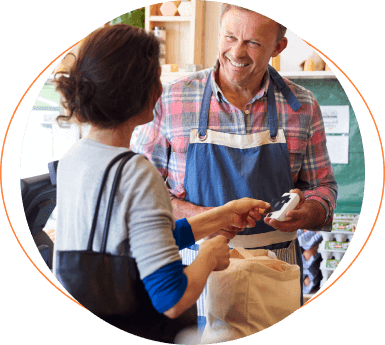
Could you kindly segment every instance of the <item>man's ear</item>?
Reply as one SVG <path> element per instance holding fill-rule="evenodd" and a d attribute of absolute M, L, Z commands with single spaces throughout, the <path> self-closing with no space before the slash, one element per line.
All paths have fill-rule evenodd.
<path fill-rule="evenodd" d="M 272 57 L 276 57 L 277 56 L 287 47 L 288 41 L 286 37 L 283 37 L 276 45 L 274 50 L 272 54 Z"/>

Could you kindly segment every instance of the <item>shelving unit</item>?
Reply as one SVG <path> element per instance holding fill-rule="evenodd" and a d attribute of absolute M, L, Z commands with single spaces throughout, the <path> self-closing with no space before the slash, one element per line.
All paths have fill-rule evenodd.
<path fill-rule="evenodd" d="M 301 71 L 291 72 L 279 71 L 280 75 L 289 79 L 336 79 L 336 77 L 332 71 Z"/>
<path fill-rule="evenodd" d="M 323 71 L 305 72 L 301 71 L 295 72 L 289 72 L 279 71 L 280 75 L 289 79 L 336 79 L 336 76 L 330 71 Z M 168 73 L 162 73 L 161 78 L 162 83 L 166 83 L 171 82 L 177 79 L 187 76 L 195 72 L 170 72 Z M 54 76 L 52 73 L 48 78 L 47 83 L 52 83 Z"/>
<path fill-rule="evenodd" d="M 337 79 L 333 72 L 329 71 L 318 71 L 306 72 L 302 71 L 294 72 L 288 72 L 280 71 L 279 73 L 280 75 L 289 79 Z M 167 73 L 162 73 L 161 78 L 162 83 L 167 83 L 180 78 L 187 76 L 195 72 L 171 72 Z"/>
<path fill-rule="evenodd" d="M 330 232 L 321 231 L 313 232 L 306 232 L 312 236 L 305 236 L 302 230 L 298 230 L 298 239 L 302 249 L 309 251 L 310 247 L 317 252 L 307 261 L 303 261 L 304 267 L 304 277 L 309 276 L 311 282 L 316 281 L 310 291 L 305 291 L 305 285 L 303 297 L 305 303 L 313 297 L 326 282 L 337 267 L 342 259 L 354 235 L 360 214 L 335 214 L 334 217 L 332 229 Z M 318 281 L 315 277 L 320 277 L 321 272 L 322 279 Z M 306 265 L 312 268 L 306 270 Z M 306 258 L 303 253 L 303 260 Z"/>
<path fill-rule="evenodd" d="M 204 41 L 203 37 L 204 29 L 204 10 L 205 2 L 201 0 L 191 0 L 192 10 L 191 16 L 180 16 L 178 12 L 175 16 L 162 16 L 160 11 L 161 3 L 145 7 L 145 29 L 150 32 L 157 26 L 166 27 L 166 64 L 176 64 L 182 68 L 189 64 L 199 64 L 203 65 L 204 58 L 203 53 Z M 180 3 L 180 1 L 176 1 L 173 3 Z"/>

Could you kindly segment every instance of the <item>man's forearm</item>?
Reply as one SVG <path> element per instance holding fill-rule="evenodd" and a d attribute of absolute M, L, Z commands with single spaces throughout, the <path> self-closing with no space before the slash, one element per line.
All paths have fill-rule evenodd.
<path fill-rule="evenodd" d="M 201 213 L 210 209 L 212 208 L 208 207 L 210 208 L 195 205 L 189 202 L 175 198 L 171 201 L 172 204 L 174 217 L 175 219 L 176 220 L 184 218 L 190 218 Z"/>
<path fill-rule="evenodd" d="M 309 222 L 308 228 L 309 230 L 313 229 L 316 229 L 322 225 L 325 221 L 326 217 L 326 213 L 325 209 L 320 202 L 313 200 L 308 200 L 307 202 L 312 204 L 313 205 L 313 209 L 312 216 L 308 218 Z"/>

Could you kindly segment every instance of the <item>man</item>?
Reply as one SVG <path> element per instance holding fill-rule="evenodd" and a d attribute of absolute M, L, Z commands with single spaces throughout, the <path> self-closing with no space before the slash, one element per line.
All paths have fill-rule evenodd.
<path fill-rule="evenodd" d="M 147 156 L 153 163 L 167 182 L 176 219 L 200 213 L 208 207 L 218 206 L 230 200 L 248 196 L 269 202 L 289 191 L 298 193 L 301 201 L 297 209 L 288 212 L 286 222 L 280 222 L 266 217 L 255 228 L 242 230 L 235 235 L 235 229 L 224 229 L 222 233 L 228 233 L 231 245 L 250 249 L 264 248 L 274 251 L 280 260 L 302 266 L 301 253 L 297 238 L 297 229 L 330 231 L 337 195 L 337 187 L 326 147 L 326 139 L 322 117 L 318 103 L 311 92 L 279 76 L 277 72 L 268 65 L 270 58 L 279 54 L 287 47 L 286 28 L 262 15 L 240 7 L 224 4 L 222 9 L 218 59 L 214 67 L 204 70 L 164 87 L 164 91 L 155 108 L 153 122 L 142 128 L 133 149 Z M 194 250 L 186 249 L 182 256 L 188 265 L 194 258 Z M 203 316 L 204 295 L 198 303 L 198 315 Z"/>

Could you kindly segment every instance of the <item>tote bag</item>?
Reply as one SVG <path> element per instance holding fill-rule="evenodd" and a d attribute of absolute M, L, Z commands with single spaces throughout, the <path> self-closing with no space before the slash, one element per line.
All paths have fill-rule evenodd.
<path fill-rule="evenodd" d="M 87 249 L 76 251 L 57 251 L 57 278 L 63 286 L 76 300 L 93 313 L 118 328 L 128 332 L 147 339 L 169 343 L 173 343 L 176 335 L 184 328 L 197 325 L 197 308 L 195 304 L 175 319 L 170 319 L 156 311 L 141 280 L 135 259 L 128 256 L 113 255 L 106 252 L 106 245 L 108 238 L 109 226 L 116 192 L 124 165 L 135 153 L 129 151 L 116 156 L 107 167 L 101 185 L 97 201 L 89 238 Z M 96 251 L 92 250 L 101 198 L 110 169 L 119 159 L 120 162 L 115 174 L 109 198 L 103 234 L 103 238 L 100 250 Z"/>
<path fill-rule="evenodd" d="M 300 296 L 301 292 L 300 281 L 300 267 L 278 260 L 273 252 L 266 250 L 247 250 L 243 248 L 233 248 L 231 252 L 229 267 L 225 270 L 211 273 L 208 282 L 208 290 L 206 302 L 206 318 L 207 322 L 200 343 L 205 344 L 216 343 L 233 340 L 253 334 L 271 326 L 288 316 L 300 307 Z"/>

